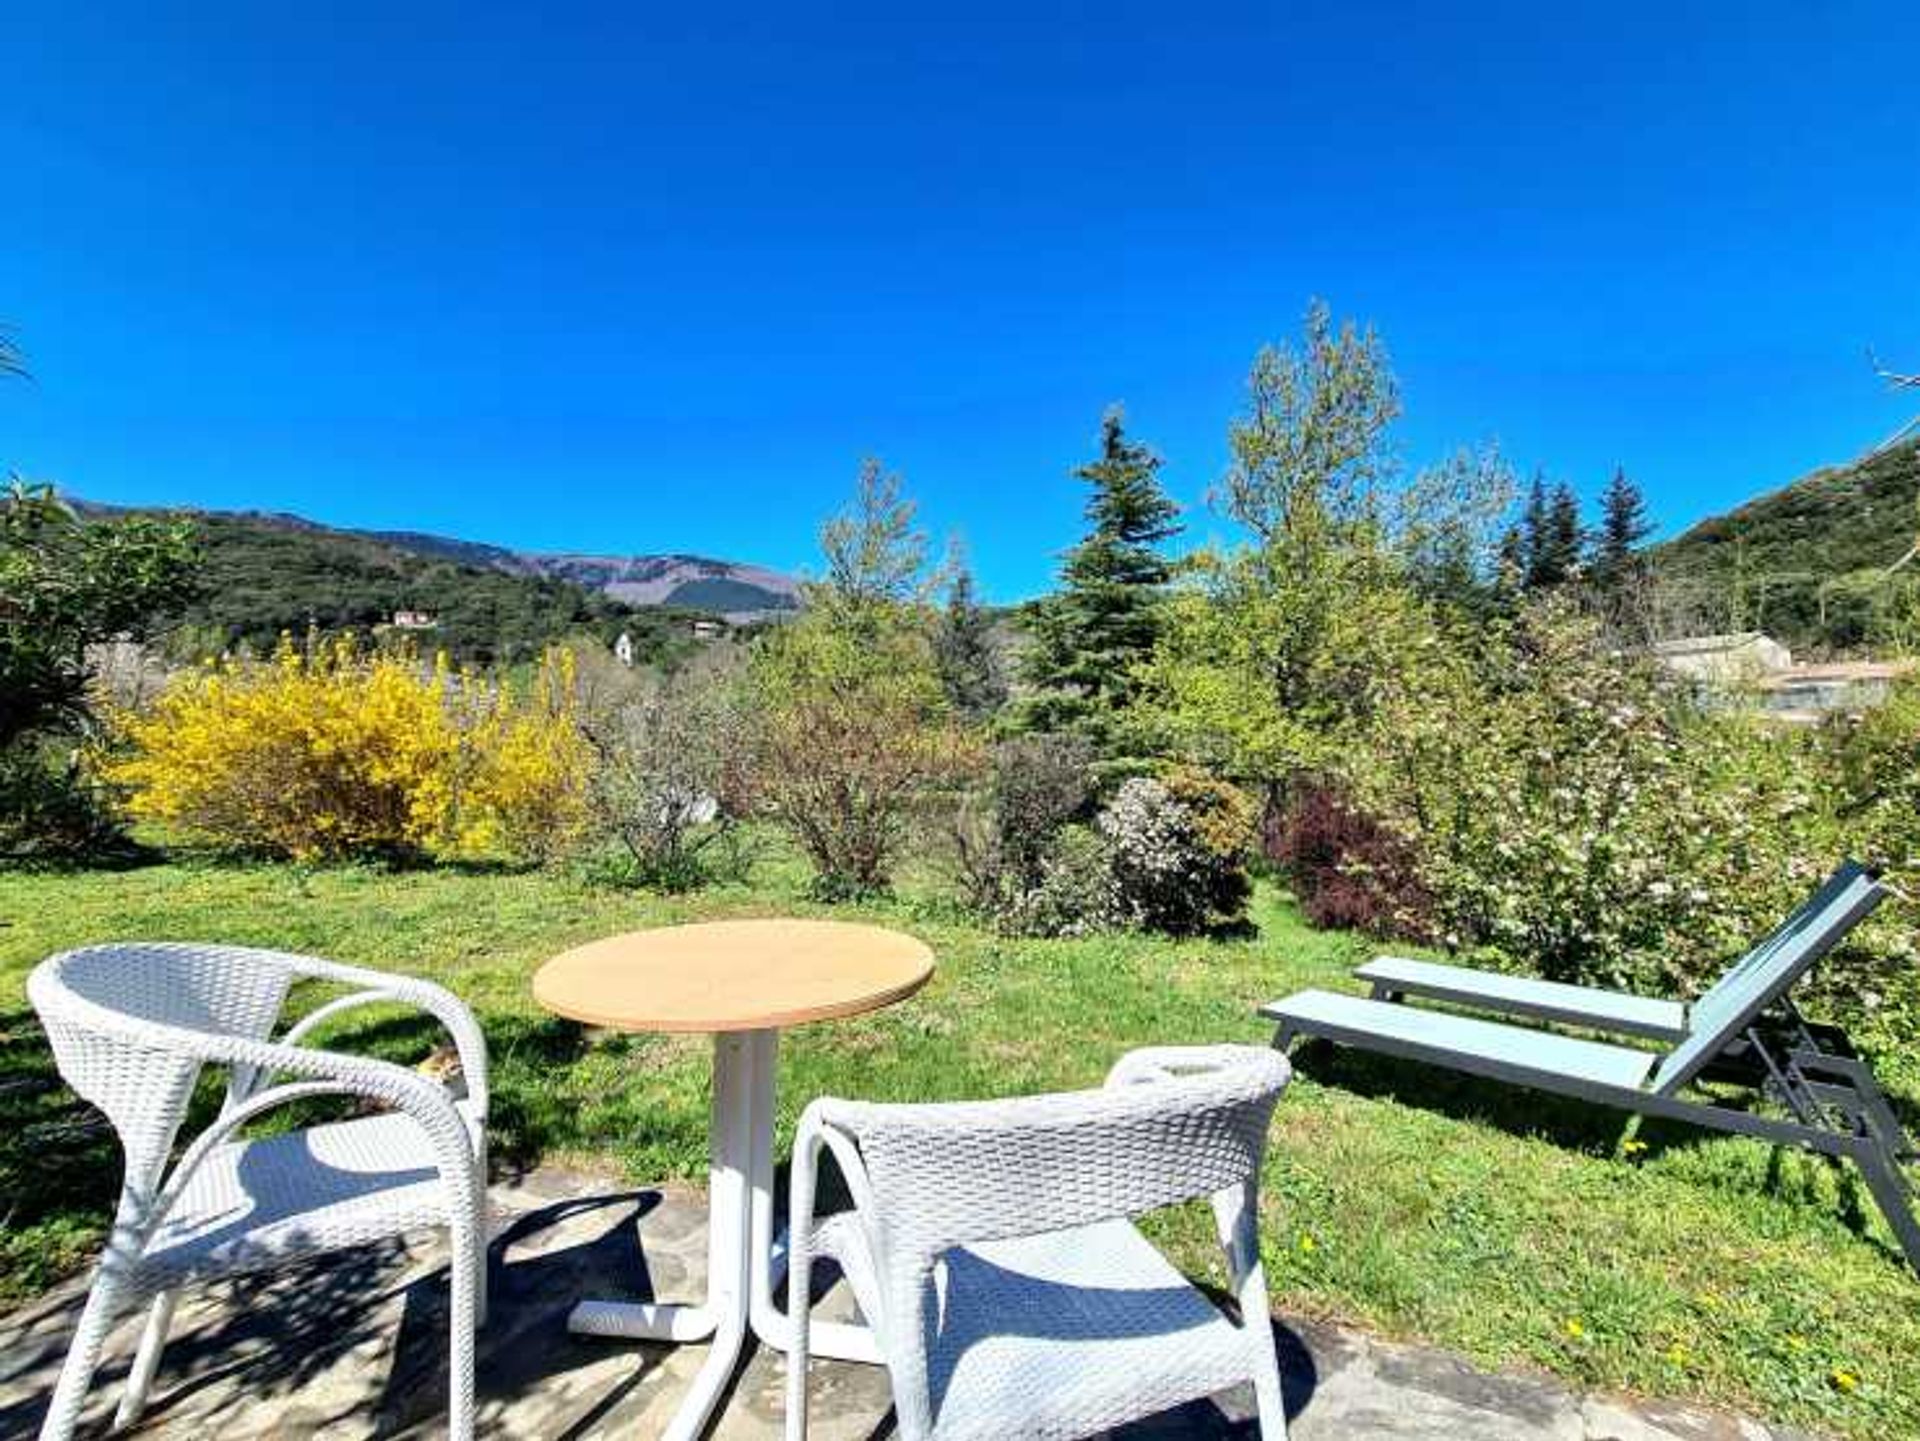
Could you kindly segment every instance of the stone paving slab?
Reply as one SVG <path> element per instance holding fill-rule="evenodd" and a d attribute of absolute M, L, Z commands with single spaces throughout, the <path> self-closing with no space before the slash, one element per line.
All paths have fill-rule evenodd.
<path fill-rule="evenodd" d="M 290 1273 L 214 1286 L 183 1300 L 140 1435 L 170 1438 L 436 1437 L 444 1434 L 446 1288 L 443 1251 L 435 1240 L 349 1252 Z M 495 1188 L 490 1322 L 480 1341 L 481 1435 L 527 1441 L 658 1437 L 704 1355 L 704 1346 L 677 1348 L 573 1337 L 563 1323 L 574 1301 L 591 1296 L 669 1299 L 700 1294 L 704 1270 L 704 1200 L 692 1190 L 620 1190 L 576 1173 L 547 1168 Z M 1381 1342 L 1329 1326 L 1278 1321 L 1293 1441 L 1790 1441 L 1800 1434 L 1686 1406 L 1578 1396 L 1544 1377 L 1485 1373 L 1445 1353 Z M 34 1434 L 83 1294 L 77 1282 L 0 1320 L 0 1439 Z M 811 1379 L 813 1434 L 820 1441 L 875 1441 L 892 1433 L 885 1373 L 877 1368 L 817 1361 Z M 751 1352 L 711 1441 L 768 1441 L 779 1436 L 784 1365 L 764 1348 Z M 1250 1395 L 1229 1395 L 1115 1433 L 1113 1441 L 1180 1441 L 1254 1437 Z M 117 1330 L 90 1399 L 84 1435 L 103 1435 L 139 1328 L 131 1318 Z M 842 1287 L 824 1305 L 845 1310 Z"/>

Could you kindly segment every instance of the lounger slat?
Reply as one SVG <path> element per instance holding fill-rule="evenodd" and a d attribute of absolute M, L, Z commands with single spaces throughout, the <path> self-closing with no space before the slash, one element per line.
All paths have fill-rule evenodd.
<path fill-rule="evenodd" d="M 1568 1085 L 1638 1091 L 1659 1058 L 1652 1053 L 1447 1013 L 1309 989 L 1263 1007 L 1261 1014 L 1296 1032 L 1505 1079 L 1544 1084 L 1549 1089 L 1566 1090 Z"/>
<path fill-rule="evenodd" d="M 1463 1005 L 1672 1042 L 1681 1040 L 1687 1035 L 1687 1008 L 1683 1003 L 1408 958 L 1381 956 L 1356 969 L 1357 978 L 1373 983 L 1375 988 Z"/>

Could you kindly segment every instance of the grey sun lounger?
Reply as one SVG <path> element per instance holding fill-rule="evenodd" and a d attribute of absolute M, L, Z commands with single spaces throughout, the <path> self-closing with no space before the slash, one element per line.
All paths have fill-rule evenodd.
<path fill-rule="evenodd" d="M 1809 1024 L 1790 999 L 1790 989 L 1822 955 L 1884 899 L 1887 891 L 1866 867 L 1847 867 L 1685 1011 L 1685 1033 L 1663 1050 L 1578 1038 L 1530 1026 L 1464 1016 L 1454 1012 L 1318 990 L 1307 990 L 1260 1008 L 1278 1026 L 1274 1045 L 1286 1051 L 1300 1038 L 1315 1038 L 1653 1116 L 1771 1141 L 1854 1162 L 1913 1268 L 1920 1272 L 1920 1228 L 1913 1211 L 1913 1186 L 1902 1166 L 1917 1155 L 1872 1073 L 1838 1029 Z M 1708 1077 L 1764 1092 L 1788 1111 L 1785 1117 L 1729 1106 L 1688 1094 L 1690 1085 Z"/>
<path fill-rule="evenodd" d="M 1578 986 L 1424 960 L 1382 955 L 1355 970 L 1356 977 L 1369 983 L 1374 999 L 1393 1001 L 1416 996 L 1473 1009 L 1576 1026 L 1598 1031 L 1678 1044 L 1689 1035 L 1688 1003 L 1617 991 Z M 1837 902 L 1852 884 L 1870 872 L 1863 864 L 1848 859 L 1808 899 L 1728 970 L 1696 1004 L 1711 1005 L 1712 995 L 1791 938 L 1823 925 L 1832 931 L 1828 944 L 1838 940 L 1855 922 Z"/>

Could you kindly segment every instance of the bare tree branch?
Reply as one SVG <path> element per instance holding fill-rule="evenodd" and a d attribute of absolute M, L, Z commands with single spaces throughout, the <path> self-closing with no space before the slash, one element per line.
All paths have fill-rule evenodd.
<path fill-rule="evenodd" d="M 13 327 L 0 322 L 0 376 L 9 375 L 25 379 L 31 378 L 23 353 L 12 337 Z"/>
<path fill-rule="evenodd" d="M 1875 372 L 1892 391 L 1920 390 L 1920 373 L 1902 373 L 1894 371 L 1882 364 L 1876 352 L 1869 346 L 1868 359 Z M 1870 460 L 1889 451 L 1920 432 L 1920 416 L 1916 416 L 1903 424 L 1889 436 L 1870 449 L 1861 459 Z"/>
<path fill-rule="evenodd" d="M 1877 375 L 1893 389 L 1920 389 L 1920 373 L 1904 374 L 1893 371 L 1881 363 L 1876 353 L 1869 347 L 1868 355 Z"/>

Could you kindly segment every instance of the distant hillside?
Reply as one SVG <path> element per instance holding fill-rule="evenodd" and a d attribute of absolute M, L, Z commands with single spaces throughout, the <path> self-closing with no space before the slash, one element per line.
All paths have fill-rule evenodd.
<path fill-rule="evenodd" d="M 303 633 L 309 626 L 369 631 L 401 611 L 422 612 L 435 622 L 421 641 L 461 658 L 485 663 L 526 659 L 550 642 L 585 631 L 610 643 L 622 630 L 632 635 L 643 658 L 658 658 L 690 644 L 691 620 L 733 608 L 742 614 L 777 608 L 767 597 L 793 601 L 769 588 L 744 585 L 724 597 L 741 605 L 642 603 L 622 596 L 620 586 L 586 584 L 563 573 L 579 558 L 524 558 L 506 549 L 438 537 L 338 530 L 285 514 L 185 511 L 197 528 L 202 558 L 200 596 L 184 616 L 183 636 L 189 647 L 206 652 L 241 644 L 264 651 L 284 632 Z M 656 587 L 668 597 L 718 583 L 675 557 L 604 562 L 607 566 L 657 564 Z M 120 508 L 74 501 L 86 513 L 123 513 Z M 700 567 L 722 568 L 722 562 L 695 562 Z"/>
<path fill-rule="evenodd" d="M 1802 651 L 1854 650 L 1874 643 L 1878 616 L 1904 582 L 1888 583 L 1884 573 L 1920 535 L 1920 443 L 1913 442 L 1859 464 L 1823 469 L 1723 515 L 1705 520 L 1650 553 L 1672 603 L 1696 612 L 1692 628 L 1703 630 L 1762 629 Z"/>

